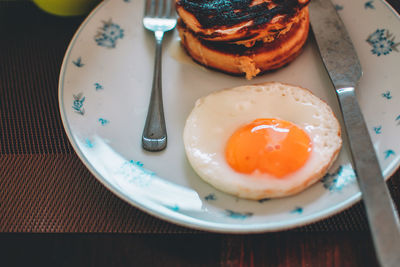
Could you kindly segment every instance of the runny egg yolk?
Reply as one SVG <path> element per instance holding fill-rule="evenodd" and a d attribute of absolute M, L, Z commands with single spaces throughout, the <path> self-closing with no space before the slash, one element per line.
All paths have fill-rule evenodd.
<path fill-rule="evenodd" d="M 225 157 L 229 165 L 236 171 L 241 173 L 250 174 L 257 170 L 261 173 L 265 173 L 281 178 L 297 170 L 303 166 L 309 158 L 312 148 L 312 143 L 309 137 L 305 131 L 294 124 L 284 120 L 266 118 L 268 119 L 257 119 L 235 131 L 226 144 Z"/>

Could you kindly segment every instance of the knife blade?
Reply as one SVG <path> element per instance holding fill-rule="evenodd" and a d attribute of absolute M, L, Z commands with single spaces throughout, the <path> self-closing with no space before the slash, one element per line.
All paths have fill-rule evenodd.
<path fill-rule="evenodd" d="M 343 23 L 330 0 L 311 0 L 309 6 L 311 27 L 322 59 L 336 92 L 349 142 L 353 164 L 364 203 L 378 261 L 383 266 L 400 266 L 400 234 L 398 217 L 392 202 L 381 171 L 379 163 L 362 114 L 357 101 L 355 89 L 362 75 L 362 69 L 355 49 Z"/>

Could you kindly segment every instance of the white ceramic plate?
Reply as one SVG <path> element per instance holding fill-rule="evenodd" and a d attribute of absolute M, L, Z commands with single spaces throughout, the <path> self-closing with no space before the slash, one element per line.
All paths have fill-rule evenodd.
<path fill-rule="evenodd" d="M 333 90 L 312 37 L 307 43 L 302 54 L 288 66 L 275 72 L 258 77 L 250 82 L 240 77 L 234 77 L 206 69 L 192 62 L 180 48 L 177 33 L 170 34 L 165 43 L 163 58 L 163 73 L 164 103 L 169 139 L 167 150 L 159 153 L 149 153 L 141 149 L 141 135 L 147 111 L 153 71 L 154 43 L 152 34 L 143 29 L 141 22 L 144 1 L 130 0 L 113 0 L 103 2 L 84 22 L 70 44 L 63 63 L 59 85 L 59 99 L 61 114 L 65 129 L 76 152 L 87 167 L 99 181 L 118 196 L 134 206 L 159 218 L 184 226 L 211 231 L 237 233 L 264 232 L 292 228 L 316 221 L 338 212 L 357 202 L 361 197 L 349 159 L 349 152 L 346 143 L 337 161 L 326 176 L 318 183 L 296 196 L 273 200 L 251 201 L 239 199 L 220 192 L 204 182 L 196 175 L 186 160 L 182 139 L 182 132 L 186 118 L 198 98 L 219 89 L 269 81 L 279 81 L 298 85 L 307 88 L 329 103 L 339 118 L 340 113 Z M 399 17 L 382 1 L 356 1 L 334 0 L 358 52 L 364 73 L 358 89 L 358 98 L 366 119 L 384 175 L 387 179 L 400 164 L 400 110 L 398 106 L 400 95 L 400 22 Z"/>

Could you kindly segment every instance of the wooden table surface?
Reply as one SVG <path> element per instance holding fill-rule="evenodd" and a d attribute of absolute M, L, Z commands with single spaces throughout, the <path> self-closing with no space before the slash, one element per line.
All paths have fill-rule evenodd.
<path fill-rule="evenodd" d="M 318 266 L 328 267 L 332 266 L 343 267 L 349 266 L 372 267 L 377 265 L 370 237 L 368 232 L 333 232 L 307 233 L 284 232 L 271 234 L 253 235 L 182 234 L 164 235 L 135 234 L 131 235 L 97 234 L 0 234 L 0 250 L 1 262 L 8 264 L 1 266 L 94 266 L 98 267 L 123 266 L 223 266 Z"/>
<path fill-rule="evenodd" d="M 0 266 L 313 266 L 361 266 L 377 266 L 371 239 L 368 231 L 355 232 L 351 231 L 319 232 L 306 232 L 286 231 L 276 233 L 249 235 L 227 235 L 207 233 L 191 234 L 171 234 L 167 235 L 155 234 L 49 234 L 0 233 Z M 396 0 L 389 1 L 398 10 L 400 10 L 400 2 Z M 394 175 L 399 177 L 400 170 Z"/>
<path fill-rule="evenodd" d="M 219 266 L 322 266 L 326 267 L 335 266 L 342 267 L 349 266 L 372 267 L 377 265 L 370 237 L 368 232 L 335 232 L 307 233 L 284 232 L 271 234 L 253 235 L 182 234 L 164 235 L 135 234 L 131 235 L 97 234 L 0 234 L 0 250 L 1 262 L 8 264 L 2 266 L 107 266 Z"/>

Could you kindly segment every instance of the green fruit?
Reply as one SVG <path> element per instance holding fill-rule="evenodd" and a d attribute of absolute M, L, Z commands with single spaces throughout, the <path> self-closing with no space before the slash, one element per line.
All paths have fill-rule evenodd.
<path fill-rule="evenodd" d="M 32 0 L 38 7 L 47 12 L 55 15 L 64 16 L 72 16 L 83 15 L 87 13 L 93 9 L 101 0 Z"/>

